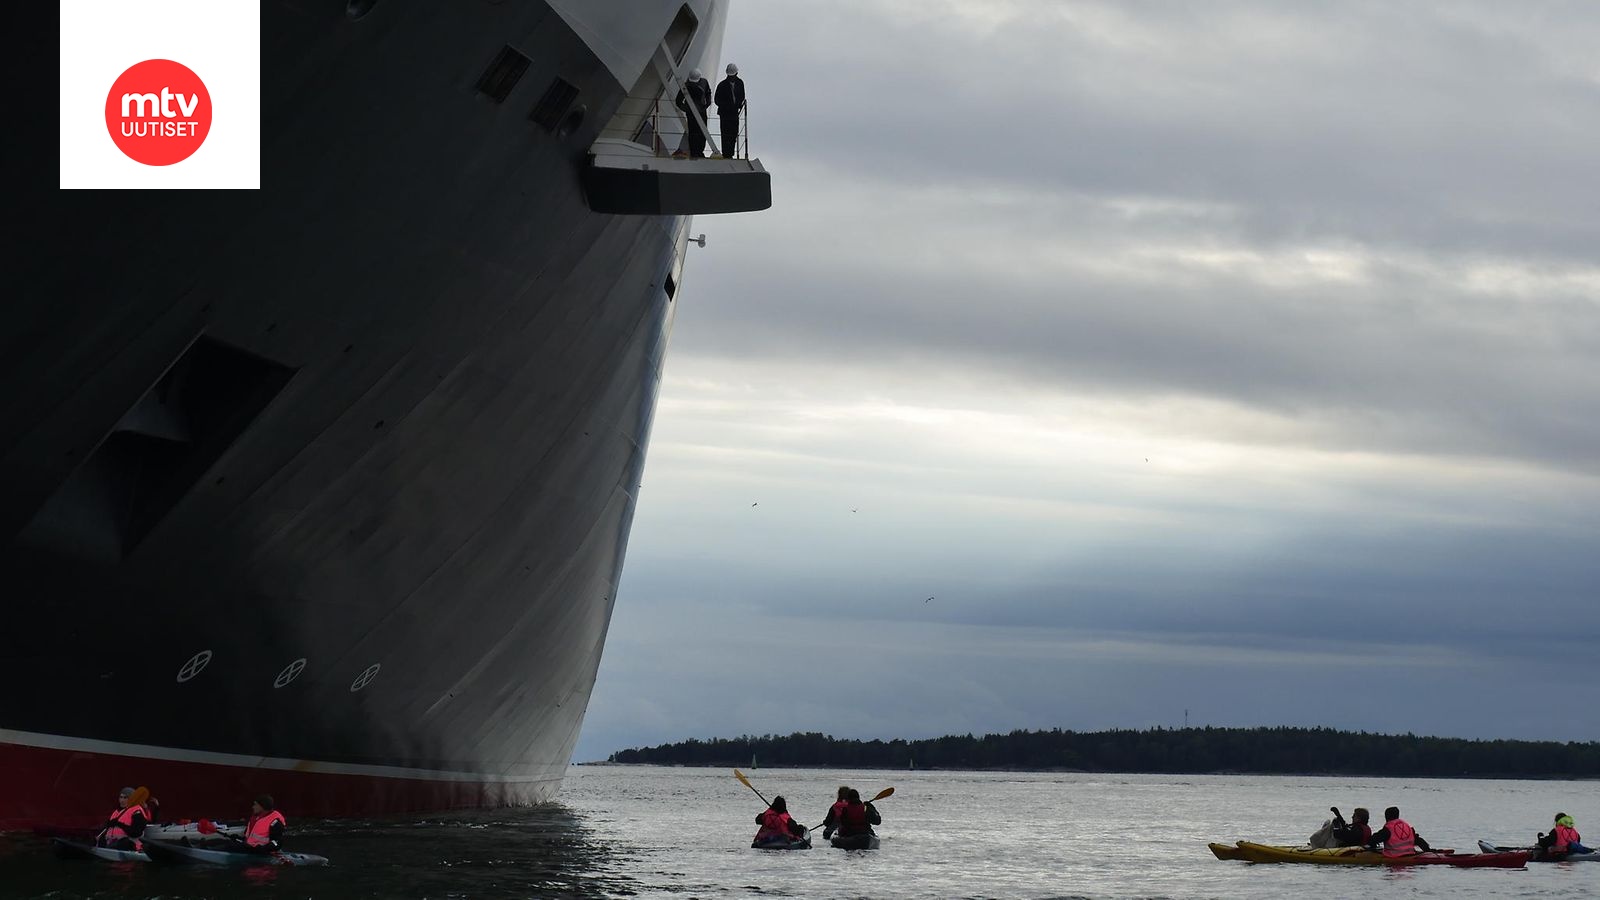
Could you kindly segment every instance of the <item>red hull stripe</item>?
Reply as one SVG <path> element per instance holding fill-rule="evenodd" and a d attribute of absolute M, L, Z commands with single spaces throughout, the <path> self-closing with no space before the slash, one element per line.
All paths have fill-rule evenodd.
<path fill-rule="evenodd" d="M 0 767 L 6 800 L 0 807 L 0 830 L 97 827 L 115 804 L 116 791 L 124 785 L 147 785 L 160 801 L 162 820 L 208 818 L 229 820 L 246 818 L 252 797 L 269 792 L 289 818 L 366 816 L 529 804 L 550 799 L 559 787 L 564 766 L 549 776 L 502 776 L 254 757 L 0 730 Z"/>

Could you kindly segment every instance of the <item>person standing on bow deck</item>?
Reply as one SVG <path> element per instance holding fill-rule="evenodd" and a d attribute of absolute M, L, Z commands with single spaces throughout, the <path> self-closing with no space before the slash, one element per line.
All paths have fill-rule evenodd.
<path fill-rule="evenodd" d="M 720 122 L 722 157 L 729 159 L 737 158 L 740 118 L 745 106 L 745 84 L 738 75 L 739 70 L 737 64 L 729 63 L 726 67 L 726 77 L 718 85 L 715 92 L 715 101 Z"/>
<path fill-rule="evenodd" d="M 692 69 L 688 80 L 675 98 L 675 105 L 685 113 L 690 159 L 703 159 L 708 136 L 702 126 L 711 104 L 711 86 L 699 69 Z"/>

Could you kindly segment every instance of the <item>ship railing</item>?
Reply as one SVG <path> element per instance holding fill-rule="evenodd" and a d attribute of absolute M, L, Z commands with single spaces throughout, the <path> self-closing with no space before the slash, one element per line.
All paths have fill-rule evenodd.
<path fill-rule="evenodd" d="M 608 139 L 623 140 L 649 148 L 656 157 L 688 156 L 689 119 L 672 101 L 662 96 L 627 96 L 623 101 L 644 101 L 646 106 L 643 112 L 618 112 L 599 137 Z M 749 126 L 749 110 L 746 102 L 733 154 L 728 155 L 721 149 L 721 117 L 707 111 L 707 151 L 728 158 L 750 159 L 748 136 Z"/>

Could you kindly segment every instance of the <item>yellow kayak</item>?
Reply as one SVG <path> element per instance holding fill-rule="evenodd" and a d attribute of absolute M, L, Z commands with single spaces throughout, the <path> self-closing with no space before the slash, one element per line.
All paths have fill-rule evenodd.
<path fill-rule="evenodd" d="M 1213 845 L 1213 851 L 1220 858 L 1234 858 L 1256 863 L 1298 863 L 1302 864 L 1415 866 L 1420 865 L 1442 865 L 1456 867 L 1494 867 L 1519 868 L 1527 864 L 1527 852 L 1484 853 L 1455 855 L 1453 850 L 1441 849 L 1396 857 L 1358 847 L 1320 849 L 1258 844 L 1239 840 L 1237 844 L 1238 856 L 1223 857 L 1215 848 L 1222 845 Z"/>
<path fill-rule="evenodd" d="M 1388 860 L 1381 853 L 1358 847 L 1315 849 L 1293 846 L 1269 845 L 1240 841 L 1235 845 L 1239 854 L 1236 858 L 1258 863 L 1296 863 L 1350 865 L 1371 865 L 1382 864 Z"/>
<path fill-rule="evenodd" d="M 1244 851 L 1237 846 L 1217 843 L 1208 843 L 1208 847 L 1219 860 L 1245 860 Z"/>

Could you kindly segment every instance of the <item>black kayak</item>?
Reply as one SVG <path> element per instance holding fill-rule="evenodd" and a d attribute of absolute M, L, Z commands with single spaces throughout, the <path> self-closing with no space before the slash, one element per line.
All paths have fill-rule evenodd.
<path fill-rule="evenodd" d="M 870 833 L 845 836 L 834 836 L 830 842 L 833 847 L 848 850 L 861 850 L 878 849 L 880 845 L 878 835 Z"/>
<path fill-rule="evenodd" d="M 812 845 L 809 832 L 802 838 L 789 838 L 778 836 L 760 841 L 753 841 L 751 847 L 755 849 L 778 850 L 798 850 L 811 849 Z"/>

